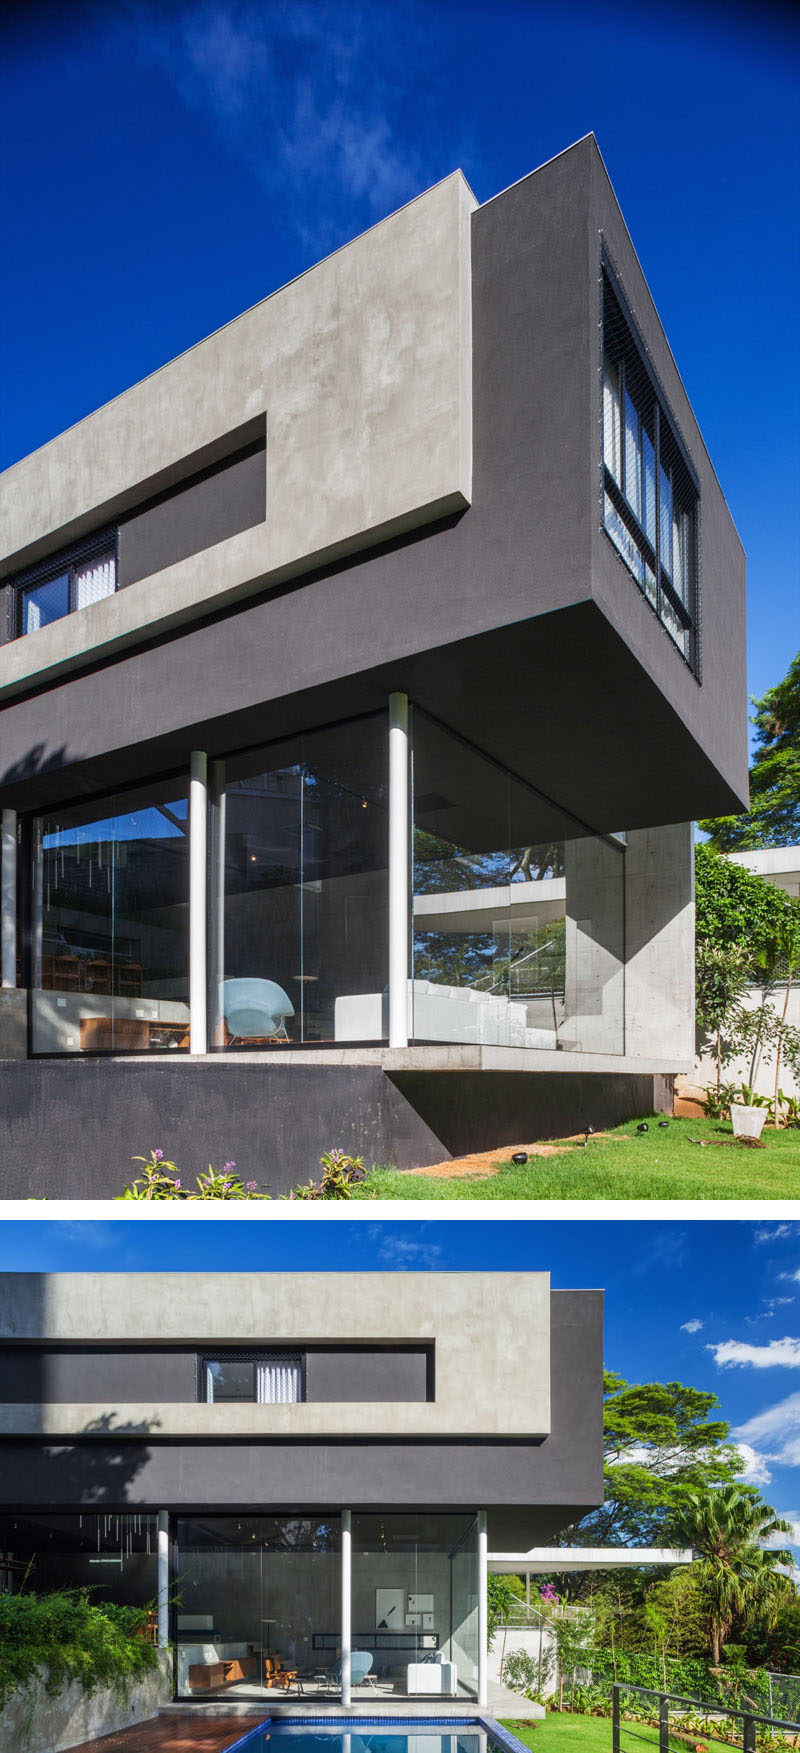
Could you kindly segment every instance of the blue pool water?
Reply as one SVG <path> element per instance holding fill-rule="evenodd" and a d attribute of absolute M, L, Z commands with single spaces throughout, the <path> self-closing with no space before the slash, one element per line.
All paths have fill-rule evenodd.
<path fill-rule="evenodd" d="M 241 1748 L 242 1753 L 509 1753 L 509 1748 L 521 1746 L 510 1736 L 501 1743 L 480 1724 L 461 1720 L 429 1722 L 420 1719 L 395 1723 L 361 1722 L 357 1719 L 332 1719 L 324 1723 L 268 1721 L 249 1731 L 233 1744 L 230 1753 Z"/>

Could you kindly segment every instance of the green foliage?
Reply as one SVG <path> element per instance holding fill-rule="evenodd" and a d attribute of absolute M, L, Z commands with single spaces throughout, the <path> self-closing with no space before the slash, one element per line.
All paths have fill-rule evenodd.
<path fill-rule="evenodd" d="M 580 1543 L 592 1546 L 618 1542 L 649 1546 L 668 1544 L 689 1493 L 734 1481 L 739 1463 L 737 1451 L 728 1443 L 729 1425 L 712 1416 L 719 1403 L 715 1395 L 674 1382 L 633 1385 L 609 1371 L 604 1377 L 604 1469 L 606 1502 L 581 1524 L 576 1536 Z"/>
<path fill-rule="evenodd" d="M 800 656 L 799 652 L 790 665 L 786 677 L 759 700 L 754 700 L 755 713 L 751 721 L 756 725 L 755 758 L 750 770 L 751 807 L 747 814 L 704 821 L 699 826 L 711 836 L 712 845 L 720 852 L 792 845 L 800 840 Z"/>
<path fill-rule="evenodd" d="M 502 1682 L 512 1691 L 537 1700 L 540 1695 L 540 1685 L 550 1677 L 545 1673 L 540 1677 L 539 1662 L 525 1650 L 518 1649 L 510 1652 L 504 1659 L 501 1674 Z"/>
<path fill-rule="evenodd" d="M 487 1579 L 489 1646 L 491 1649 L 493 1638 L 499 1627 L 506 1623 L 514 1605 L 524 1593 L 523 1585 L 518 1577 L 511 1575 L 501 1575 L 490 1572 Z"/>
<path fill-rule="evenodd" d="M 353 1158 L 339 1149 L 323 1154 L 320 1161 L 324 1173 L 319 1182 L 314 1181 L 298 1186 L 291 1194 L 289 1198 L 307 1200 L 342 1200 L 351 1198 L 353 1188 L 366 1179 L 366 1172 L 362 1157 Z"/>
<path fill-rule="evenodd" d="M 700 1556 L 695 1571 L 708 1628 L 713 1664 L 719 1665 L 723 1649 L 738 1625 L 745 1629 L 752 1609 L 768 1615 L 777 1609 L 782 1597 L 794 1589 L 788 1579 L 776 1567 L 793 1565 L 791 1552 L 766 1546 L 767 1539 L 792 1530 L 755 1492 L 735 1483 L 713 1490 L 692 1491 L 687 1495 L 677 1523 L 677 1535 L 689 1541 Z"/>
<path fill-rule="evenodd" d="M 183 1187 L 177 1164 L 164 1158 L 162 1150 L 152 1150 L 149 1158 L 136 1156 L 132 1160 L 143 1164 L 143 1173 L 118 1197 L 122 1200 L 181 1200 L 185 1201 L 266 1199 L 270 1195 L 258 1193 L 255 1180 L 245 1184 L 233 1173 L 236 1165 L 232 1162 L 226 1163 L 222 1171 L 215 1171 L 210 1164 L 207 1174 L 196 1177 L 197 1192 Z"/>
<path fill-rule="evenodd" d="M 800 910 L 791 896 L 743 867 L 724 858 L 708 844 L 695 847 L 696 938 L 699 961 L 711 949 L 728 952 L 737 946 L 746 954 L 749 972 L 757 978 L 771 960 L 778 961 L 793 949 L 796 957 L 800 952 Z"/>
<path fill-rule="evenodd" d="M 0 1592 L 0 1708 L 18 1688 L 30 1688 L 48 1670 L 46 1689 L 52 1696 L 73 1680 L 88 1694 L 108 1686 L 124 1697 L 134 1681 L 158 1665 L 157 1649 L 144 1638 L 148 1610 L 93 1602 L 87 1588 L 42 1594 Z"/>

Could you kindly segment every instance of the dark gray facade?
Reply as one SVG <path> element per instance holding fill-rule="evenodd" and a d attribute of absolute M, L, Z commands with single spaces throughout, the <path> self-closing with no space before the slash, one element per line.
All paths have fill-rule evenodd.
<path fill-rule="evenodd" d="M 105 1399 L 126 1402 L 192 1403 L 204 1397 L 201 1376 L 202 1358 L 215 1355 L 215 1348 L 208 1344 L 193 1349 L 82 1347 L 0 1349 L 0 1404 L 71 1404 Z M 306 1402 L 423 1402 L 432 1397 L 434 1370 L 433 1348 L 313 1347 L 302 1346 Z M 221 1355 L 230 1350 L 230 1341 L 216 1349 Z"/>

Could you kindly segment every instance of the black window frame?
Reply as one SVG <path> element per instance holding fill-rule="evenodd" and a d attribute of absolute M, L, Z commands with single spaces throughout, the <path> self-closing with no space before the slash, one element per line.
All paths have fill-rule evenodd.
<path fill-rule="evenodd" d="M 271 1362 L 292 1363 L 300 1366 L 300 1392 L 298 1400 L 293 1402 L 274 1402 L 274 1404 L 301 1404 L 306 1402 L 306 1353 L 299 1350 L 270 1346 L 255 1348 L 238 1348 L 232 1349 L 223 1347 L 213 1350 L 206 1350 L 198 1354 L 198 1401 L 205 1404 L 258 1404 L 255 1391 L 255 1367 L 258 1363 Z M 209 1402 L 207 1395 L 207 1365 L 216 1362 L 226 1363 L 239 1362 L 249 1362 L 252 1366 L 252 1394 L 250 1398 L 238 1400 L 231 1399 Z"/>
<path fill-rule="evenodd" d="M 14 637 L 27 637 L 24 626 L 25 600 L 30 591 L 52 581 L 64 573 L 68 573 L 68 609 L 54 620 L 64 619 L 77 610 L 75 576 L 76 569 L 88 561 L 105 553 L 113 554 L 115 571 L 114 595 L 118 587 L 118 525 L 112 525 L 63 549 L 19 573 L 9 580 L 14 592 Z"/>
<path fill-rule="evenodd" d="M 628 303 L 616 270 L 604 246 L 601 252 L 600 293 L 600 459 L 602 483 L 600 502 L 601 526 L 616 555 L 631 576 L 667 634 L 674 649 L 701 683 L 700 592 L 700 525 L 701 497 L 699 480 Z M 634 379 L 635 389 L 627 388 L 641 427 L 647 430 L 650 417 L 654 455 L 655 543 L 651 540 L 625 492 L 626 454 L 625 398 L 627 377 Z M 661 479 L 662 465 L 669 476 L 673 506 L 676 500 L 676 482 L 681 509 L 690 512 L 690 546 L 687 555 L 686 601 L 682 598 L 661 558 L 662 528 Z M 620 483 L 613 476 L 605 457 L 604 400 L 605 358 L 611 357 L 619 378 Z M 604 501 L 606 496 L 655 581 L 655 602 L 606 527 Z M 677 642 L 664 615 L 664 603 L 688 637 L 686 652 Z M 650 408 L 641 405 L 649 392 Z"/>

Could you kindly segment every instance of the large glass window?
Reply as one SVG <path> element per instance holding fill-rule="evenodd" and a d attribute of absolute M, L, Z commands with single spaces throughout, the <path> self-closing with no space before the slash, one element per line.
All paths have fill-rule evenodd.
<path fill-rule="evenodd" d="M 698 487 L 664 400 L 658 394 L 608 273 L 603 276 L 603 457 L 604 470 L 603 527 L 681 653 L 696 671 L 698 667 Z"/>
<path fill-rule="evenodd" d="M 210 917 L 211 1040 L 221 1048 L 284 1046 L 332 1041 L 382 1040 L 386 1034 L 388 905 L 387 720 L 382 714 L 278 744 L 226 762 L 225 784 L 212 811 Z"/>
<path fill-rule="evenodd" d="M 624 1050 L 623 974 L 624 954 L 624 848 L 620 841 L 590 835 L 547 800 L 415 709 L 413 716 L 413 910 L 411 1016 L 415 1042 L 460 1042 L 486 1046 L 620 1053 Z"/>
<path fill-rule="evenodd" d="M 107 531 L 32 568 L 15 580 L 18 607 L 17 632 L 24 635 L 115 593 L 117 568 L 115 531 Z"/>
<path fill-rule="evenodd" d="M 319 1515 L 226 1517 L 179 1520 L 177 1527 L 176 1617 L 178 1696 L 196 1699 L 280 1696 L 330 1695 L 340 1687 L 341 1561 L 340 1517 Z"/>
<path fill-rule="evenodd" d="M 33 836 L 32 967 L 32 1043 L 37 1053 L 119 1052 L 188 1047 L 188 804 L 185 784 L 174 781 L 35 818 Z"/>
<path fill-rule="evenodd" d="M 477 1517 L 470 1514 L 409 1512 L 386 1514 L 353 1514 L 352 1563 L 352 1644 L 355 1663 L 357 1651 L 370 1656 L 376 1689 L 385 1695 L 421 1697 L 476 1697 L 478 1656 L 478 1588 Z"/>

